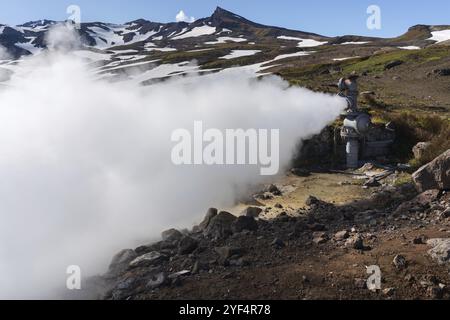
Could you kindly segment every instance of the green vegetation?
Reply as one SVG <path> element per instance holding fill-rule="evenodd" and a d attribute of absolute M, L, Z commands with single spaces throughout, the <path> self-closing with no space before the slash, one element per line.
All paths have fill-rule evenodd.
<path fill-rule="evenodd" d="M 395 155 L 402 161 L 409 161 L 413 168 L 416 168 L 431 161 L 438 156 L 450 148 L 450 119 L 444 117 L 425 115 L 418 115 L 406 111 L 399 114 L 386 113 L 384 116 L 384 121 L 392 121 L 396 129 L 397 138 L 395 144 Z M 432 142 L 422 159 L 413 159 L 412 148 L 419 142 L 428 142 Z"/>

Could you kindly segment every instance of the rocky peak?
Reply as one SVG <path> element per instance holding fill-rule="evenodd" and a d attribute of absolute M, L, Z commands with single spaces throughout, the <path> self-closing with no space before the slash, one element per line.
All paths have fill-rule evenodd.
<path fill-rule="evenodd" d="M 55 24 L 58 22 L 52 20 L 42 19 L 44 20 L 31 21 L 23 24 L 18 27 L 27 27 L 31 28 L 42 27 Z"/>

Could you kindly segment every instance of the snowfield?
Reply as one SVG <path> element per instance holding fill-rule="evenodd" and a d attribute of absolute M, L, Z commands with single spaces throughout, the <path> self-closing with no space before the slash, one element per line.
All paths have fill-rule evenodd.
<path fill-rule="evenodd" d="M 172 39 L 174 40 L 187 39 L 185 38 L 197 37 L 214 34 L 216 31 L 216 29 L 217 28 L 205 25 L 200 27 L 196 27 L 190 31 L 189 31 L 178 36 L 173 37 Z"/>
<path fill-rule="evenodd" d="M 211 45 L 222 44 L 228 42 L 244 42 L 248 41 L 248 40 L 244 38 L 228 37 L 220 37 L 216 40 L 218 41 L 208 42 L 207 42 L 204 44 Z"/>
<path fill-rule="evenodd" d="M 430 40 L 435 41 L 438 43 L 450 40 L 450 30 L 441 30 L 443 31 L 438 31 L 432 32 L 432 37 L 427 40 Z"/>
<path fill-rule="evenodd" d="M 311 55 L 310 54 L 314 52 L 307 52 L 302 51 L 298 52 L 289 54 L 278 55 L 280 56 L 275 57 L 273 61 L 281 60 L 283 59 L 295 57 Z"/>
<path fill-rule="evenodd" d="M 296 41 L 303 41 L 303 39 L 297 37 L 285 36 L 278 36 L 277 39 L 285 40 Z"/>
<path fill-rule="evenodd" d="M 340 44 L 342 45 L 361 45 L 370 43 L 371 42 L 366 42 L 363 41 L 359 42 L 346 42 Z"/>
<path fill-rule="evenodd" d="M 298 47 L 304 48 L 320 46 L 325 44 L 329 42 L 321 42 L 316 40 L 310 39 L 305 39 L 296 37 L 286 36 L 278 36 L 277 39 L 293 41 L 298 41 Z"/>
<path fill-rule="evenodd" d="M 400 49 L 405 50 L 420 50 L 421 48 L 422 47 L 414 46 L 405 46 L 401 47 L 397 47 Z"/>
<path fill-rule="evenodd" d="M 247 56 L 252 56 L 262 51 L 260 50 L 234 50 L 229 54 L 220 58 L 221 59 L 232 59 Z"/>
<path fill-rule="evenodd" d="M 348 57 L 338 58 L 334 58 L 333 61 L 344 61 L 352 59 L 360 58 L 360 56 L 355 56 L 353 57 Z"/>
<path fill-rule="evenodd" d="M 303 39 L 298 45 L 297 47 L 304 48 L 315 47 L 327 44 L 329 42 L 321 42 L 316 40 L 310 39 Z"/>

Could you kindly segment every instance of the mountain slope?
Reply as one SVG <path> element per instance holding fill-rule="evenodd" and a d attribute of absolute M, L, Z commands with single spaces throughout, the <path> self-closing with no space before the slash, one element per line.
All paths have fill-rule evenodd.
<path fill-rule="evenodd" d="M 374 62 L 376 69 L 383 68 L 389 60 L 412 59 L 412 65 L 423 58 L 424 65 L 423 76 L 445 65 L 447 43 L 450 38 L 450 26 L 413 26 L 403 36 L 387 39 L 350 35 L 335 37 L 328 37 L 312 33 L 259 24 L 224 9 L 218 7 L 211 16 L 189 23 L 184 22 L 162 23 L 141 19 L 128 22 L 120 25 L 101 22 L 82 23 L 78 32 L 82 45 L 73 49 L 72 54 L 84 58 L 98 78 L 105 78 L 116 81 L 130 81 L 143 84 L 149 84 L 170 78 L 194 74 L 207 75 L 214 72 L 239 72 L 243 70 L 254 77 L 270 73 L 278 74 L 292 82 L 322 90 L 310 84 L 310 79 L 328 81 L 342 75 L 351 70 L 370 71 Z M 0 25 L 0 51 L 0 82 L 9 81 L 15 74 L 16 60 L 23 56 L 40 53 L 46 49 L 47 32 L 59 22 L 47 20 L 41 20 L 26 23 L 15 27 Z M 420 48 L 424 52 L 415 58 Z"/>

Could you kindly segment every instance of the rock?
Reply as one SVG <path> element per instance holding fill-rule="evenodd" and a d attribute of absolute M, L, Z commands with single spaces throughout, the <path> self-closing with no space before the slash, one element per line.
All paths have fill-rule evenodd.
<path fill-rule="evenodd" d="M 229 264 L 232 266 L 240 267 L 249 265 L 250 264 L 248 260 L 243 257 L 241 257 L 237 259 L 233 259 L 229 260 Z"/>
<path fill-rule="evenodd" d="M 191 274 L 191 271 L 187 270 L 182 270 L 184 271 L 177 272 L 169 275 L 168 278 L 169 279 L 173 280 L 174 279 L 180 278 L 181 277 L 186 276 Z"/>
<path fill-rule="evenodd" d="M 415 172 L 412 177 L 419 192 L 423 192 L 428 190 L 435 189 L 443 190 L 450 189 L 450 149 L 435 159 L 431 162 L 425 165 Z"/>
<path fill-rule="evenodd" d="M 306 205 L 310 207 L 321 204 L 323 202 L 317 198 L 313 196 L 309 196 L 306 201 Z"/>
<path fill-rule="evenodd" d="M 302 177 L 307 177 L 311 175 L 310 171 L 309 171 L 305 169 L 297 168 L 293 168 L 292 170 L 291 168 L 291 173 L 297 176 Z"/>
<path fill-rule="evenodd" d="M 383 294 L 389 297 L 393 296 L 394 295 L 396 290 L 393 288 L 387 288 L 383 290 Z"/>
<path fill-rule="evenodd" d="M 450 217 L 450 208 L 448 208 L 446 209 L 439 214 L 439 215 L 441 219 L 445 219 Z"/>
<path fill-rule="evenodd" d="M 430 298 L 435 299 L 442 299 L 444 294 L 444 290 L 441 287 L 437 286 L 427 287 L 427 294 Z"/>
<path fill-rule="evenodd" d="M 345 230 L 343 231 L 338 232 L 334 235 L 334 239 L 338 241 L 341 241 L 349 238 L 350 234 L 347 230 Z"/>
<path fill-rule="evenodd" d="M 396 255 L 393 260 L 393 264 L 398 270 L 402 270 L 406 268 L 407 266 L 407 261 L 405 257 L 401 255 Z"/>
<path fill-rule="evenodd" d="M 247 207 L 242 213 L 242 215 L 249 217 L 258 218 L 261 213 L 263 210 L 261 208 L 257 207 Z"/>
<path fill-rule="evenodd" d="M 130 249 L 125 249 L 116 254 L 113 258 L 109 266 L 109 269 L 107 275 L 112 277 L 117 276 L 127 270 L 129 266 L 130 262 L 137 258 L 137 255 L 135 251 Z"/>
<path fill-rule="evenodd" d="M 350 238 L 346 241 L 345 246 L 350 247 L 356 250 L 363 250 L 365 249 L 362 237 L 358 234 Z"/>
<path fill-rule="evenodd" d="M 437 200 L 440 192 L 439 190 L 428 190 L 420 194 L 410 201 L 404 202 L 398 206 L 394 213 L 395 215 L 399 215 L 408 213 L 414 211 L 420 211 L 429 206 L 433 202 Z"/>
<path fill-rule="evenodd" d="M 277 203 L 277 205 L 276 203 L 274 207 L 280 209 L 284 208 L 283 207 L 281 204 Z"/>
<path fill-rule="evenodd" d="M 367 97 L 374 96 L 377 94 L 373 91 L 364 91 L 360 93 L 360 96 L 364 98 Z"/>
<path fill-rule="evenodd" d="M 190 254 L 191 253 L 198 247 L 198 242 L 194 239 L 193 238 L 188 236 L 184 236 L 180 241 L 178 247 L 178 253 L 182 255 Z"/>
<path fill-rule="evenodd" d="M 326 226 L 322 224 L 316 223 L 312 223 L 314 224 L 309 225 L 309 229 L 314 232 L 325 231 L 327 230 Z"/>
<path fill-rule="evenodd" d="M 202 231 L 206 229 L 209 225 L 212 219 L 218 214 L 218 210 L 214 208 L 210 208 L 207 212 L 207 213 L 204 219 L 199 225 L 199 229 Z"/>
<path fill-rule="evenodd" d="M 367 280 L 359 278 L 355 279 L 354 280 L 354 286 L 358 289 L 366 289 L 367 287 Z"/>
<path fill-rule="evenodd" d="M 421 206 L 429 206 L 431 202 L 437 201 L 440 193 L 440 191 L 436 189 L 432 189 L 434 190 L 428 190 L 420 194 L 413 199 L 413 202 Z"/>
<path fill-rule="evenodd" d="M 431 239 L 427 241 L 428 246 L 429 245 L 433 247 L 428 252 L 428 253 L 432 258 L 434 260 L 438 263 L 441 264 L 446 264 L 450 262 L 450 238 L 445 238 L 447 239 Z"/>
<path fill-rule="evenodd" d="M 401 60 L 395 60 L 391 62 L 389 62 L 389 63 L 385 65 L 385 70 L 389 70 L 401 65 L 405 62 Z"/>
<path fill-rule="evenodd" d="M 222 247 L 217 247 L 213 250 L 219 255 L 219 261 L 221 264 L 225 264 L 229 258 L 233 257 L 235 258 L 239 258 L 243 255 L 243 250 L 241 248 L 226 246 Z"/>
<path fill-rule="evenodd" d="M 418 160 L 420 160 L 426 152 L 429 147 L 432 144 L 429 142 L 420 142 L 414 146 L 413 149 L 414 158 Z"/>
<path fill-rule="evenodd" d="M 329 239 L 328 235 L 324 232 L 316 232 L 314 233 L 313 234 L 313 242 L 316 244 L 322 244 L 326 243 Z"/>
<path fill-rule="evenodd" d="M 272 246 L 278 249 L 280 249 L 285 247 L 285 244 L 281 239 L 277 238 L 276 238 L 272 241 L 271 246 Z"/>
<path fill-rule="evenodd" d="M 281 191 L 279 189 L 276 185 L 272 184 L 268 186 L 264 189 L 264 192 L 267 192 L 272 194 L 276 196 L 278 196 L 282 195 Z"/>
<path fill-rule="evenodd" d="M 158 264 L 164 260 L 168 257 L 158 252 L 154 251 L 153 252 L 147 253 L 136 258 L 132 261 L 130 262 L 129 266 L 133 268 L 138 267 L 145 267 Z"/>
<path fill-rule="evenodd" d="M 426 244 L 427 242 L 427 237 L 425 235 L 421 235 L 416 237 L 413 239 L 413 244 L 419 245 Z"/>
<path fill-rule="evenodd" d="M 233 224 L 237 218 L 230 213 L 226 212 L 221 212 L 213 217 L 204 232 L 205 235 L 214 239 L 225 239 L 229 237 L 229 236 L 233 234 Z"/>
<path fill-rule="evenodd" d="M 363 186 L 366 187 L 370 188 L 375 187 L 380 187 L 381 185 L 375 178 L 371 178 L 366 182 L 365 182 Z"/>
<path fill-rule="evenodd" d="M 433 70 L 433 73 L 438 76 L 450 76 L 450 68 L 445 68 L 443 69 L 437 69 Z"/>
<path fill-rule="evenodd" d="M 156 273 L 151 276 L 146 285 L 147 288 L 151 289 L 155 289 L 160 287 L 165 284 L 166 284 L 167 280 L 167 275 L 163 272 L 158 272 L 160 273 Z"/>
<path fill-rule="evenodd" d="M 179 231 L 175 229 L 170 229 L 165 231 L 161 234 L 163 241 L 179 241 L 183 236 L 183 234 Z"/>
<path fill-rule="evenodd" d="M 238 233 L 243 231 L 246 230 L 251 231 L 255 231 L 258 229 L 258 225 L 256 221 L 253 217 L 245 216 L 241 216 L 237 218 L 237 219 L 233 224 L 232 229 L 233 227 L 233 231 Z"/>

